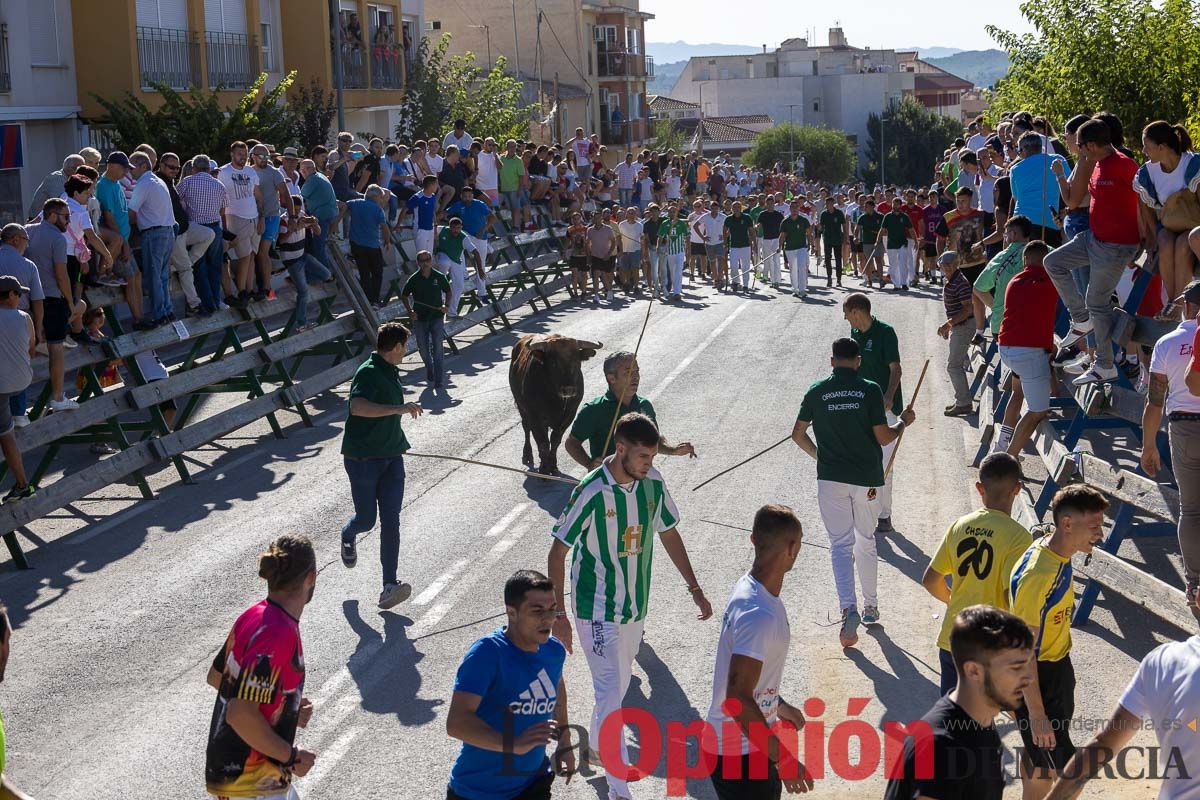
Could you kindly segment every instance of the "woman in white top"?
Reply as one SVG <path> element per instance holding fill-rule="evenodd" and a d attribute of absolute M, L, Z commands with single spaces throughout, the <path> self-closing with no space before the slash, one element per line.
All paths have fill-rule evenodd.
<path fill-rule="evenodd" d="M 1200 186 L 1200 162 L 1191 151 L 1192 144 L 1185 127 L 1156 120 L 1145 127 L 1142 135 L 1143 149 L 1148 161 L 1141 166 L 1135 178 L 1134 187 L 1141 199 L 1139 224 L 1145 235 L 1157 230 L 1157 236 L 1144 235 L 1144 240 L 1150 242 L 1151 252 L 1156 249 L 1159 257 L 1159 269 L 1165 290 L 1167 304 L 1157 318 L 1170 321 L 1179 321 L 1182 309 L 1174 301 L 1193 278 L 1193 251 L 1189 244 L 1189 233 L 1196 233 L 1191 230 L 1171 230 L 1160 223 L 1171 197 L 1182 191 L 1195 192 Z M 1200 235 L 1193 235 L 1195 239 L 1200 242 Z"/>

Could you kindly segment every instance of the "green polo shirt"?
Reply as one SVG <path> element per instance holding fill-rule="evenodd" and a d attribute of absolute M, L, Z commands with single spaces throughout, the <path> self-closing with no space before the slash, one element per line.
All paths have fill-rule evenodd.
<path fill-rule="evenodd" d="M 788 215 L 781 224 L 781 232 L 784 238 L 784 249 L 788 251 L 794 251 L 808 248 L 808 234 L 811 224 L 808 219 L 803 216 L 792 217 Z"/>
<path fill-rule="evenodd" d="M 460 231 L 458 236 L 454 236 L 449 226 L 444 226 L 439 233 L 437 241 L 437 250 L 447 255 L 451 261 L 460 264 L 463 262 L 463 253 L 466 240 L 466 234 Z"/>
<path fill-rule="evenodd" d="M 1023 269 L 1022 256 L 1025 242 L 1014 242 L 991 259 L 974 283 L 974 288 L 980 291 L 991 293 L 993 298 L 990 320 L 990 329 L 994 335 L 998 335 L 1003 317 L 1004 302 L 1007 287 L 1012 278 Z"/>
<path fill-rule="evenodd" d="M 874 244 L 877 239 L 883 223 L 883 216 L 877 212 L 863 213 L 858 219 L 859 237 L 859 241 L 864 244 Z"/>
<path fill-rule="evenodd" d="M 886 423 L 881 391 L 878 385 L 861 377 L 851 368 L 836 366 L 829 377 L 813 384 L 806 393 L 801 404 L 798 419 L 810 423 L 817 445 L 817 479 L 867 487 L 881 487 L 884 483 L 881 447 L 875 437 L 872 426 Z"/>
<path fill-rule="evenodd" d="M 388 458 L 400 456 L 411 447 L 402 429 L 400 415 L 370 418 L 351 414 L 345 425 L 341 453 L 351 458 Z M 398 368 L 388 363 L 377 353 L 373 353 L 356 371 L 351 383 L 349 401 L 359 396 L 377 404 L 400 406 L 405 402 Z"/>
<path fill-rule="evenodd" d="M 886 233 L 886 248 L 892 250 L 900 249 L 907 246 L 908 238 L 908 232 L 912 230 L 912 223 L 907 214 L 894 210 L 884 215 L 881 224 L 883 229 Z"/>
<path fill-rule="evenodd" d="M 754 221 L 746 212 L 739 215 L 729 215 L 724 222 L 724 226 L 729 235 L 728 244 L 731 249 L 750 247 L 750 232 L 754 225 Z"/>
<path fill-rule="evenodd" d="M 819 221 L 823 241 L 828 244 L 839 245 L 843 242 L 845 219 L 845 214 L 839 209 L 823 210 L 819 217 Z"/>
<path fill-rule="evenodd" d="M 444 318 L 441 308 L 447 301 L 444 295 L 452 290 L 447 275 L 437 270 L 431 270 L 428 277 L 423 276 L 419 270 L 409 277 L 402 291 L 402 296 L 413 298 L 413 311 L 417 321 L 426 322 Z"/>
<path fill-rule="evenodd" d="M 890 364 L 900 362 L 897 335 L 893 327 L 872 317 L 873 322 L 866 332 L 852 327 L 851 336 L 860 346 L 861 363 L 858 372 L 859 376 L 876 384 L 885 395 L 890 379 Z M 902 391 L 899 387 L 895 394 L 891 410 L 893 414 L 899 416 L 903 411 Z"/>
<path fill-rule="evenodd" d="M 657 422 L 654 408 L 648 399 L 635 394 L 627 405 L 622 406 L 618 414 L 616 396 L 609 390 L 602 396 L 585 403 L 580 409 L 570 432 L 571 436 L 582 442 L 587 442 L 589 453 L 593 459 L 607 456 L 615 452 L 615 440 L 610 438 L 607 452 L 600 452 L 613 425 L 613 420 L 628 413 L 636 412 L 644 414 Z"/>

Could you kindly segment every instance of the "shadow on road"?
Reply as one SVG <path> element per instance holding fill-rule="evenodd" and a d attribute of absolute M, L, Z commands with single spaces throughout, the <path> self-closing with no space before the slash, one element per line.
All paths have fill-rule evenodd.
<path fill-rule="evenodd" d="M 930 670 L 936 671 L 933 667 L 909 653 L 890 639 L 882 625 L 873 625 L 866 628 L 866 634 L 876 640 L 887 663 L 887 668 L 877 664 L 866 654 L 855 648 L 846 648 L 845 653 L 873 683 L 875 697 L 885 708 L 880 722 L 895 721 L 906 723 L 920 718 L 938 698 L 938 686 L 915 667 L 914 662 L 920 663 Z"/>
<path fill-rule="evenodd" d="M 892 565 L 917 584 L 921 584 L 923 575 L 930 558 L 928 554 L 924 553 L 919 546 L 909 540 L 899 531 L 895 530 L 887 534 L 876 534 L 876 541 L 877 552 L 888 564 Z"/>
<path fill-rule="evenodd" d="M 347 662 L 347 668 L 358 687 L 362 708 L 371 713 L 394 716 L 404 726 L 418 726 L 431 722 L 436 715 L 435 709 L 443 704 L 442 698 L 426 699 L 418 697 L 423 679 L 417 667 L 424 657 L 407 635 L 407 628 L 413 624 L 411 619 L 403 615 L 381 612 L 384 628 L 382 635 L 361 617 L 358 600 L 345 600 L 342 605 L 347 622 L 359 637 L 359 643 Z"/>

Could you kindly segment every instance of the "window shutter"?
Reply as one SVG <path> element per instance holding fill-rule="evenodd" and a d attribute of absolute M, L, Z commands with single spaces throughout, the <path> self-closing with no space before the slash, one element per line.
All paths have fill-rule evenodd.
<path fill-rule="evenodd" d="M 184 30 L 188 29 L 187 12 L 187 0 L 136 0 L 137 26 L 178 30 Z"/>
<path fill-rule="evenodd" d="M 248 34 L 244 0 L 205 0 L 205 20 L 206 30 L 210 32 L 242 34 Z"/>
<path fill-rule="evenodd" d="M 62 66 L 62 60 L 59 47 L 58 28 L 54 5 L 46 3 L 45 0 L 27 0 L 27 9 L 29 25 L 29 36 L 31 55 L 31 64 L 35 66 Z"/>

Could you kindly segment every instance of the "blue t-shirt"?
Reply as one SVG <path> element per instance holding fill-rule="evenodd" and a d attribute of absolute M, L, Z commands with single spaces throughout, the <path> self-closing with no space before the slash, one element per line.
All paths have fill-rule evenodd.
<path fill-rule="evenodd" d="M 129 222 L 127 202 L 123 187 L 118 182 L 110 180 L 107 176 L 102 175 L 96 185 L 95 195 L 103 211 L 111 213 L 116 221 L 119 231 L 124 238 L 128 239 L 131 231 Z"/>
<path fill-rule="evenodd" d="M 1059 229 L 1049 209 L 1059 207 L 1061 197 L 1057 179 L 1051 168 L 1052 161 L 1061 161 L 1066 175 L 1070 173 L 1070 165 L 1062 156 L 1040 153 L 1023 159 L 1010 169 L 1010 184 L 1015 203 L 1014 214 L 1027 216 L 1035 226 L 1042 226 L 1052 229 Z"/>
<path fill-rule="evenodd" d="M 350 243 L 363 247 L 379 249 L 382 245 L 379 226 L 387 223 L 386 214 L 376 201 L 360 198 L 356 198 L 347 202 L 350 224 Z"/>
<path fill-rule="evenodd" d="M 319 173 L 315 173 L 306 179 L 300 189 L 306 211 L 319 220 L 329 220 L 337 216 L 338 209 L 336 196 L 333 187 L 327 178 Z"/>
<path fill-rule="evenodd" d="M 464 232 L 475 238 L 481 238 L 488 218 L 491 213 L 491 209 L 484 201 L 474 198 L 468 206 L 461 201 L 455 202 L 446 209 L 448 217 L 459 216 L 463 221 Z"/>
<path fill-rule="evenodd" d="M 502 627 L 480 639 L 470 648 L 457 672 L 454 690 L 478 695 L 482 698 L 476 714 L 495 730 L 517 737 L 530 726 L 553 718 L 558 698 L 557 691 L 566 655 L 564 646 L 553 637 L 535 653 L 521 650 L 508 639 Z M 449 784 L 455 793 L 473 800 L 508 800 L 551 771 L 545 749 L 535 748 L 524 755 L 508 754 L 486 750 L 464 743 L 452 769 Z"/>
<path fill-rule="evenodd" d="M 406 205 L 409 210 L 416 210 L 417 227 L 422 230 L 433 230 L 437 204 L 437 194 L 427 196 L 422 191 L 412 196 L 406 201 Z"/>

